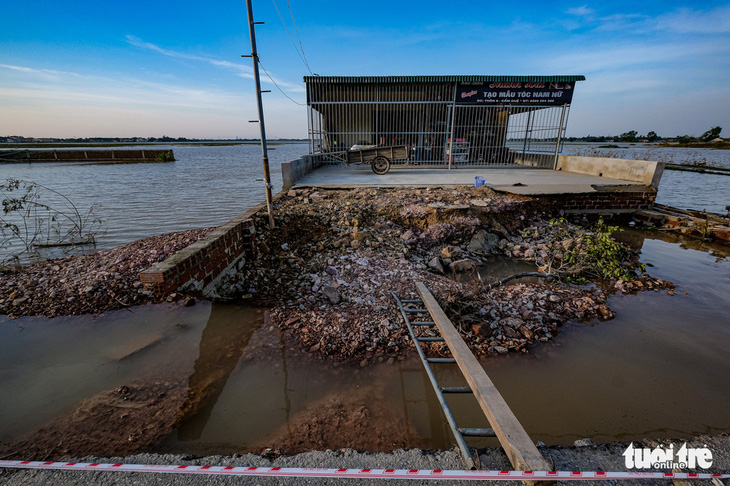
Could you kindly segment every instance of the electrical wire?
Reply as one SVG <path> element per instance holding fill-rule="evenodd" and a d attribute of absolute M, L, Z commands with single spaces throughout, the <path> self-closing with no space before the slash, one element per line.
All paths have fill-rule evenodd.
<path fill-rule="evenodd" d="M 309 65 L 306 58 L 301 39 L 299 35 L 297 25 L 294 18 L 293 12 L 291 6 L 290 0 L 287 0 L 288 7 L 293 24 L 295 29 L 295 33 L 298 39 L 302 54 L 303 58 L 308 70 L 309 70 L 310 74 L 313 74 Z"/>
<path fill-rule="evenodd" d="M 284 27 L 297 53 L 311 74 L 313 74 L 304 55 L 303 47 L 301 51 L 297 46 L 286 24 L 282 15 L 279 10 L 275 0 L 272 1 Z M 295 29 L 296 32 L 296 22 L 294 23 Z M 299 38 L 298 31 L 296 33 L 299 40 Z M 290 14 L 291 12 L 291 7 L 289 6 Z M 301 40 L 299 42 L 301 48 Z M 293 20 L 293 13 L 292 18 Z"/>
<path fill-rule="evenodd" d="M 268 73 L 263 65 L 259 59 L 259 65 L 262 69 L 266 75 L 281 93 L 287 98 L 294 103 L 300 106 L 306 106 L 306 105 L 298 102 L 292 98 L 282 90 L 272 77 Z"/>

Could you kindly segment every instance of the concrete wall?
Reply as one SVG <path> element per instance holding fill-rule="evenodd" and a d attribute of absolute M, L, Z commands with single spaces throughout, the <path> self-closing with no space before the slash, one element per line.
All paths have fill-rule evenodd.
<path fill-rule="evenodd" d="M 302 158 L 287 162 L 281 164 L 282 177 L 283 181 L 283 190 L 288 191 L 294 185 L 296 181 L 312 171 L 318 167 L 315 157 L 308 155 L 302 156 Z"/>
<path fill-rule="evenodd" d="M 554 154 L 541 154 L 523 153 L 511 150 L 510 151 L 512 158 L 512 162 L 517 165 L 527 166 L 541 168 L 547 168 L 552 169 L 554 158 Z"/>
<path fill-rule="evenodd" d="M 640 182 L 657 190 L 666 164 L 662 162 L 594 157 L 568 156 L 559 156 L 556 169 L 564 171 L 631 181 Z"/>
<path fill-rule="evenodd" d="M 217 279 L 247 258 L 252 259 L 255 254 L 255 229 L 252 217 L 255 212 L 261 209 L 261 204 L 216 229 L 212 233 L 150 268 L 140 273 L 140 280 L 146 289 L 154 291 L 157 296 L 164 296 L 179 289 L 209 297 L 215 297 L 211 292 Z"/>

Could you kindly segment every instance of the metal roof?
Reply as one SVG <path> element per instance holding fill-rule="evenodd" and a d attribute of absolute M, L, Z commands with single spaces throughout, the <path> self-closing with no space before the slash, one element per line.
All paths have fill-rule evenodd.
<path fill-rule="evenodd" d="M 585 81 L 585 75 L 421 75 L 419 76 L 307 76 L 303 78 L 305 83 L 320 84 L 380 84 L 425 83 L 434 84 L 438 83 L 473 82 L 563 82 Z"/>

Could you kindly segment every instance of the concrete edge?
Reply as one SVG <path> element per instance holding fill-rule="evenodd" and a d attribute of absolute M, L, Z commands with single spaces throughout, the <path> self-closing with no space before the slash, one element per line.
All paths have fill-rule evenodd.
<path fill-rule="evenodd" d="M 305 175 L 313 171 L 319 167 L 313 156 L 309 155 L 304 155 L 301 158 L 286 162 L 281 164 L 283 191 L 287 191 L 291 189 L 296 181 L 300 179 Z"/>
<path fill-rule="evenodd" d="M 598 157 L 570 156 L 563 155 L 558 157 L 558 161 L 555 170 L 602 177 L 638 182 L 657 189 L 666 166 L 664 162 Z"/>

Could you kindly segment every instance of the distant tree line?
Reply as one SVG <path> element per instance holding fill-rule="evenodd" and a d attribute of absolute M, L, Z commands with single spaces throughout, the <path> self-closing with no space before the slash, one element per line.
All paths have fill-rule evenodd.
<path fill-rule="evenodd" d="M 602 142 L 640 142 L 645 141 L 649 142 L 664 141 L 673 141 L 681 144 L 690 143 L 707 143 L 719 137 L 722 129 L 719 125 L 708 130 L 698 137 L 694 137 L 689 135 L 678 135 L 674 137 L 665 138 L 660 136 L 654 131 L 650 131 L 645 135 L 640 135 L 637 131 L 633 130 L 626 132 L 616 136 L 595 136 L 589 135 L 585 137 L 567 137 L 565 141 Z"/>

